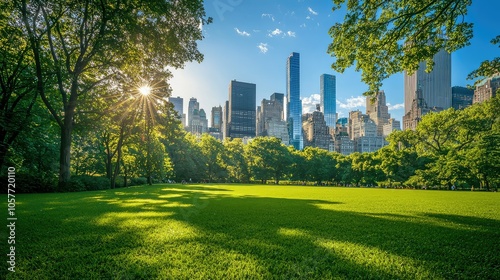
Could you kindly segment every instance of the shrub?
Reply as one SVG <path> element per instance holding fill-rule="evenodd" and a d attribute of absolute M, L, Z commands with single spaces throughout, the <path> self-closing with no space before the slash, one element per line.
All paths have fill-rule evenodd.
<path fill-rule="evenodd" d="M 75 184 L 72 186 L 70 186 L 70 190 L 67 191 L 85 191 L 102 190 L 109 189 L 111 184 L 109 179 L 105 177 L 95 176 L 81 175 L 79 176 L 73 176 L 71 180 L 71 184 L 69 185 Z"/>
<path fill-rule="evenodd" d="M 130 186 L 140 185 L 144 185 L 147 184 L 147 178 L 143 177 L 139 177 L 137 178 L 132 178 L 130 184 Z"/>
<path fill-rule="evenodd" d="M 27 174 L 17 173 L 15 177 L 15 187 L 16 193 L 42 193 L 55 192 L 57 184 L 57 178 L 53 177 L 46 177 L 40 176 L 36 174 Z M 8 182 L 8 178 L 6 176 L 1 179 L 3 183 L 4 182 Z"/>

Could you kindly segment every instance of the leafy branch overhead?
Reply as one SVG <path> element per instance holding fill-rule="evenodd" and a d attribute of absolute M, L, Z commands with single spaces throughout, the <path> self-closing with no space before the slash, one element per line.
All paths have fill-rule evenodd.
<path fill-rule="evenodd" d="M 336 71 L 341 73 L 346 69 L 354 65 L 356 70 L 362 72 L 362 81 L 369 85 L 368 95 L 374 95 L 382 85 L 383 80 L 396 73 L 404 71 L 412 73 L 418 69 L 420 62 L 425 61 L 427 65 L 426 71 L 431 71 L 433 67 L 433 56 L 442 49 L 450 53 L 468 45 L 473 35 L 473 24 L 465 22 L 464 18 L 467 13 L 467 9 L 471 4 L 471 0 L 394 0 L 372 1 L 346 0 L 334 0 L 334 10 L 341 10 L 344 6 L 347 10 L 344 21 L 336 24 L 330 28 L 329 33 L 333 40 L 328 49 L 328 53 L 335 59 L 332 68 Z"/>

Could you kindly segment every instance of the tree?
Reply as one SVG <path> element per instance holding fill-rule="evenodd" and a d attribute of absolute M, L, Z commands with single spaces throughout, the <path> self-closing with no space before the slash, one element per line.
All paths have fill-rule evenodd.
<path fill-rule="evenodd" d="M 59 182 L 62 186 L 70 180 L 71 139 L 74 126 L 75 115 L 80 107 L 79 102 L 90 95 L 99 86 L 112 88 L 117 85 L 112 82 L 125 72 L 134 72 L 147 83 L 153 80 L 166 80 L 170 75 L 165 66 L 182 67 L 186 61 L 201 61 L 203 56 L 197 49 L 197 41 L 203 38 L 199 25 L 211 22 L 205 16 L 203 1 L 184 0 L 174 1 L 155 0 L 149 1 L 102 1 L 86 0 L 82 1 L 56 0 L 50 2 L 19 0 L 15 2 L 15 13 L 20 15 L 23 23 L 22 29 L 29 41 L 35 64 L 37 83 L 37 90 L 49 111 L 60 127 L 61 133 Z M 48 73 L 53 73 L 56 78 L 55 86 L 46 83 L 43 76 Z M 44 65 L 41 58 L 46 58 L 50 61 Z"/>
<path fill-rule="evenodd" d="M 250 180 L 250 176 L 248 164 L 245 157 L 244 147 L 242 139 L 238 138 L 230 139 L 231 138 L 226 138 L 223 143 L 224 147 L 224 151 L 223 160 L 226 169 L 228 173 L 228 182 L 247 182 Z"/>
<path fill-rule="evenodd" d="M 205 164 L 205 169 L 206 173 L 204 175 L 208 182 L 212 182 L 214 180 L 219 180 L 226 177 L 227 171 L 224 167 L 223 159 L 224 151 L 224 146 L 221 142 L 210 135 L 205 133 L 201 137 L 200 141 L 198 142 L 203 158 L 199 160 Z"/>
<path fill-rule="evenodd" d="M 307 173 L 310 180 L 315 181 L 319 185 L 321 185 L 323 181 L 330 181 L 333 177 L 333 170 L 335 167 L 335 163 L 333 158 L 331 154 L 326 150 L 315 147 L 306 147 L 303 152 L 304 158 L 306 159 Z"/>
<path fill-rule="evenodd" d="M 405 70 L 412 73 L 419 68 L 419 62 L 427 61 L 427 71 L 433 70 L 433 56 L 442 49 L 450 53 L 467 45 L 472 37 L 472 23 L 467 23 L 463 19 L 472 0 L 406 0 L 366 1 L 334 0 L 334 11 L 339 9 L 346 3 L 347 12 L 342 23 L 338 23 L 331 27 L 329 33 L 333 40 L 327 50 L 335 59 L 332 68 L 336 71 L 341 73 L 356 63 L 356 70 L 362 70 L 362 80 L 369 85 L 369 94 L 376 94 L 381 86 L 382 81 L 393 74 L 401 72 Z"/>
<path fill-rule="evenodd" d="M 281 140 L 275 137 L 257 137 L 250 142 L 245 148 L 245 152 L 249 167 L 254 178 L 265 184 L 267 180 L 273 178 L 277 185 L 289 168 L 291 162 L 290 155 L 286 146 L 282 144 Z"/>
<path fill-rule="evenodd" d="M 27 126 L 31 121 L 31 115 L 37 99 L 37 95 L 35 89 L 33 65 L 33 59 L 29 52 L 29 44 L 19 28 L 16 26 L 18 18 L 12 16 L 10 12 L 13 8 L 13 4 L 8 1 L 2 1 L 0 4 L 0 89 L 1 96 L 0 101 L 0 167 L 4 165 L 5 158 L 9 149 L 19 135 Z"/>

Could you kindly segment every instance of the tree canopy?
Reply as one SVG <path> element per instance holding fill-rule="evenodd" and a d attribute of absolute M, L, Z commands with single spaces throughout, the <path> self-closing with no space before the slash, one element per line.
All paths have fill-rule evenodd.
<path fill-rule="evenodd" d="M 362 81 L 369 85 L 368 95 L 375 95 L 382 85 L 383 80 L 396 73 L 404 71 L 412 73 L 418 69 L 420 62 L 426 61 L 426 71 L 431 71 L 433 67 L 433 56 L 442 49 L 450 53 L 468 45 L 473 35 L 473 24 L 464 20 L 468 8 L 471 4 L 472 0 L 395 0 L 373 1 L 345 0 L 334 0 L 333 10 L 346 9 L 346 14 L 342 23 L 337 23 L 329 29 L 329 33 L 333 40 L 328 49 L 328 53 L 335 58 L 331 68 L 341 73 L 348 68 L 355 65 L 356 71 L 362 71 Z M 489 61 L 483 62 L 478 70 L 472 73 L 469 78 L 487 77 L 494 73 L 500 72 L 499 57 Z M 500 40 L 498 36 L 491 42 L 497 44 Z"/>

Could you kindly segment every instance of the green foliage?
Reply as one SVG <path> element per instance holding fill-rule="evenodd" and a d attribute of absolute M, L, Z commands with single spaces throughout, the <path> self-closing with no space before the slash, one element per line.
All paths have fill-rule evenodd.
<path fill-rule="evenodd" d="M 345 7 L 347 11 L 342 23 L 338 23 L 331 27 L 329 33 L 333 40 L 327 50 L 335 59 L 332 68 L 336 71 L 341 73 L 346 69 L 354 65 L 357 71 L 362 70 L 362 80 L 369 85 L 369 94 L 376 94 L 382 85 L 382 81 L 391 75 L 405 70 L 411 73 L 418 69 L 420 62 L 427 61 L 426 71 L 432 70 L 433 64 L 432 59 L 435 54 L 442 49 L 450 53 L 467 45 L 472 37 L 472 24 L 466 22 L 462 19 L 467 13 L 467 9 L 472 0 L 415 0 L 401 1 L 397 0 L 379 1 L 334 0 L 335 10 Z"/>
<path fill-rule="evenodd" d="M 282 144 L 281 140 L 275 137 L 257 137 L 251 141 L 248 145 L 245 146 L 245 155 L 252 175 L 254 179 L 262 181 L 264 183 L 270 179 L 274 179 L 275 184 L 279 184 L 279 182 L 284 176 L 289 169 L 291 161 L 289 151 L 286 146 Z"/>
<path fill-rule="evenodd" d="M 500 259 L 499 252 L 500 205 L 498 193 L 469 192 L 416 191 L 346 188 L 207 184 L 195 185 L 168 184 L 79 193 L 18 195 L 16 199 L 21 203 L 15 212 L 19 222 L 16 226 L 16 272 L 8 275 L 10 279 L 282 279 L 498 279 Z M 1 268 L 6 270 L 8 265 L 5 261 Z"/>

